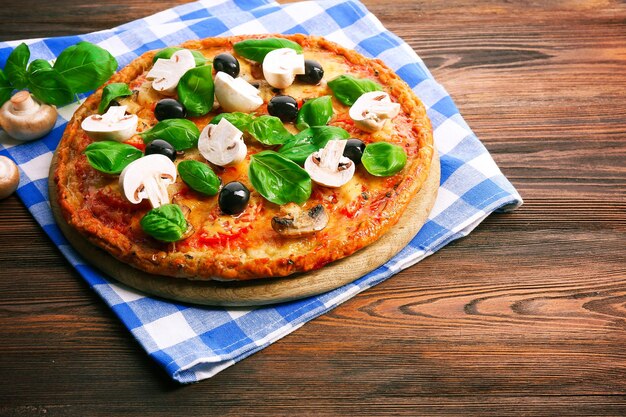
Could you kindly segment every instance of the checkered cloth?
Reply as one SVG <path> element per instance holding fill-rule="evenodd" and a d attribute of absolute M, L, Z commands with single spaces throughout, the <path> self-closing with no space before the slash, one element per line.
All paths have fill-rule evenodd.
<path fill-rule="evenodd" d="M 3 134 L 0 138 L 0 154 L 10 157 L 20 166 L 21 180 L 17 194 L 63 254 L 114 311 L 148 353 L 178 382 L 187 383 L 209 378 L 227 367 L 260 350 L 341 303 L 425 258 L 453 240 L 465 236 L 493 211 L 514 209 L 521 204 L 521 197 L 500 171 L 489 154 L 462 118 L 447 92 L 436 82 L 421 60 L 407 44 L 390 32 L 358 1 L 331 0 L 302 2 L 284 5 L 262 0 L 204 0 L 177 7 L 114 29 L 78 36 L 28 40 L 33 58 L 52 59 L 67 47 L 81 40 L 93 42 L 109 50 L 123 67 L 145 51 L 178 44 L 188 39 L 251 33 L 300 33 L 320 35 L 367 56 L 382 59 L 410 85 L 426 106 L 434 128 L 435 141 L 441 158 L 441 188 L 429 220 L 409 245 L 385 265 L 350 284 L 325 294 L 297 301 L 252 309 L 196 307 L 153 298 L 112 281 L 86 263 L 72 250 L 53 220 L 48 198 L 47 177 L 52 155 L 76 106 L 71 104 L 61 109 L 55 129 L 43 139 L 23 144 L 12 141 Z M 0 42 L 0 63 L 2 67 L 10 51 L 22 41 Z"/>

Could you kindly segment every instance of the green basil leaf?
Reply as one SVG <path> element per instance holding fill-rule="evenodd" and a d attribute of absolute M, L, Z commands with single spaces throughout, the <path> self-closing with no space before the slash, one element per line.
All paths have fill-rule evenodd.
<path fill-rule="evenodd" d="M 140 224 L 144 232 L 156 239 L 166 242 L 174 242 L 180 240 L 186 232 L 188 228 L 187 222 L 179 206 L 175 204 L 168 204 L 150 210 L 141 220 Z"/>
<path fill-rule="evenodd" d="M 219 114 L 213 118 L 210 122 L 210 124 L 217 124 L 223 117 L 227 120 L 237 128 L 243 132 L 248 131 L 250 124 L 254 118 L 250 114 L 239 112 L 235 112 L 231 113 L 223 113 Z"/>
<path fill-rule="evenodd" d="M 28 76 L 30 76 L 36 72 L 36 71 L 43 70 L 47 70 L 52 69 L 52 65 L 46 60 L 42 59 L 34 59 L 28 66 Z"/>
<path fill-rule="evenodd" d="M 209 195 L 213 195 L 217 194 L 220 188 L 221 180 L 207 164 L 194 160 L 186 160 L 179 163 L 177 167 L 182 180 L 192 189 L 201 193 Z"/>
<path fill-rule="evenodd" d="M 98 110 L 100 114 L 104 113 L 107 109 L 112 100 L 121 97 L 132 95 L 132 92 L 129 87 L 126 83 L 112 83 L 105 86 L 103 90 L 100 104 Z"/>
<path fill-rule="evenodd" d="M 293 138 L 293 134 L 288 131 L 281 120 L 277 117 L 267 115 L 263 115 L 254 119 L 249 125 L 249 129 L 248 131 L 250 135 L 260 142 L 266 145 L 276 145 L 283 144 L 287 141 Z"/>
<path fill-rule="evenodd" d="M 68 47 L 60 54 L 55 62 L 53 67 L 67 82 L 74 93 L 81 93 L 96 89 L 112 76 L 117 68 L 118 64 L 115 58 L 106 50 L 98 46 L 85 41 L 81 41 L 75 45 Z"/>
<path fill-rule="evenodd" d="M 330 96 L 324 96 L 307 100 L 300 109 L 296 121 L 296 126 L 300 131 L 312 126 L 323 126 L 327 124 L 332 117 L 333 113 L 332 101 Z"/>
<path fill-rule="evenodd" d="M 41 68 L 28 75 L 28 88 L 36 98 L 45 103 L 61 106 L 73 102 L 75 98 L 74 93 L 63 76 L 62 76 L 53 68 Z"/>
<path fill-rule="evenodd" d="M 2 106 L 6 101 L 10 99 L 13 90 L 14 90 L 6 76 L 2 70 L 0 70 L 0 106 Z"/>
<path fill-rule="evenodd" d="M 138 149 L 130 145 L 113 141 L 102 141 L 98 142 L 94 142 L 88 145 L 84 152 L 90 165 L 97 170 L 109 174 L 118 174 L 122 172 L 124 168 L 132 162 L 142 157 L 143 153 Z"/>
<path fill-rule="evenodd" d="M 323 148 L 330 140 L 337 139 L 346 139 L 350 137 L 350 133 L 340 127 L 332 126 L 321 126 L 309 128 L 300 132 L 287 142 L 279 149 L 278 153 L 284 157 L 301 165 L 305 162 L 306 158 L 311 154 Z"/>
<path fill-rule="evenodd" d="M 30 52 L 29 47 L 24 43 L 20 43 L 10 54 L 7 59 L 4 70 L 8 79 L 15 89 L 23 89 L 28 85 L 27 68 L 27 64 L 30 57 Z"/>
<path fill-rule="evenodd" d="M 312 188 L 311 180 L 309 174 L 302 168 L 293 162 L 272 151 L 263 151 L 251 156 L 248 174 L 251 182 L 256 191 L 269 201 L 281 205 L 290 202 L 294 202 L 300 204 L 306 201 L 310 196 Z"/>
<path fill-rule="evenodd" d="M 245 58 L 258 62 L 263 62 L 263 60 L 268 53 L 274 50 L 284 48 L 289 48 L 294 50 L 301 55 L 302 51 L 302 47 L 298 44 L 287 39 L 279 38 L 266 38 L 264 39 L 251 39 L 238 42 L 233 45 L 234 51 L 239 55 Z"/>
<path fill-rule="evenodd" d="M 180 101 L 186 109 L 188 115 L 192 117 L 201 116 L 206 114 L 212 109 L 214 100 L 214 86 L 212 76 L 212 68 L 210 64 L 205 66 L 193 68 L 185 73 L 178 83 L 177 89 Z"/>
<path fill-rule="evenodd" d="M 407 160 L 407 156 L 403 148 L 400 146 L 384 142 L 378 142 L 367 145 L 362 157 L 362 164 L 369 173 L 375 176 L 390 176 L 395 174 L 402 170 L 406 164 Z"/>
<path fill-rule="evenodd" d="M 156 53 L 153 59 L 153 62 L 156 62 L 157 59 L 170 59 L 173 54 L 178 51 L 184 49 L 179 47 L 168 47 L 163 49 Z M 196 63 L 196 67 L 203 66 L 207 63 L 207 60 L 201 52 L 196 50 L 190 50 L 190 51 L 194 57 L 195 63 Z"/>
<path fill-rule="evenodd" d="M 145 144 L 157 139 L 161 139 L 166 141 L 172 145 L 178 151 L 185 150 L 196 146 L 200 135 L 199 129 L 192 121 L 185 119 L 167 119 L 159 122 L 149 130 L 139 133 Z"/>
<path fill-rule="evenodd" d="M 381 85 L 369 79 L 361 79 L 348 75 L 341 75 L 328 82 L 328 86 L 339 101 L 348 106 L 352 106 L 357 99 L 364 93 L 374 91 L 382 91 L 383 89 Z"/>

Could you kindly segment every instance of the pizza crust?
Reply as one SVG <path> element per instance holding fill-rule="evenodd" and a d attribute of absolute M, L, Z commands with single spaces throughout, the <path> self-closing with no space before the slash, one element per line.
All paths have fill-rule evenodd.
<path fill-rule="evenodd" d="M 121 261 L 147 273 L 197 280 L 205 280 L 218 278 L 228 280 L 244 280 L 269 277 L 279 277 L 317 269 L 329 263 L 351 255 L 356 251 L 373 243 L 387 232 L 398 220 L 415 194 L 420 190 L 429 173 L 434 150 L 431 126 L 424 107 L 406 84 L 379 60 L 371 60 L 319 37 L 299 35 L 267 35 L 285 37 L 299 43 L 305 48 L 317 48 L 340 55 L 351 65 L 367 68 L 376 74 L 378 80 L 402 107 L 412 122 L 411 128 L 417 142 L 415 158 L 411 159 L 404 169 L 404 176 L 394 188 L 394 196 L 386 202 L 380 217 L 375 220 L 367 220 L 364 229 L 344 241 L 332 240 L 322 245 L 323 249 L 314 251 L 305 250 L 290 256 L 250 256 L 242 260 L 241 253 L 232 253 L 228 250 L 220 250 L 185 252 L 169 249 L 156 249 L 147 244 L 137 244 L 117 229 L 106 225 L 84 205 L 75 168 L 76 159 L 82 157 L 78 143 L 81 134 L 80 123 L 86 117 L 96 112 L 102 93 L 102 88 L 96 91 L 76 112 L 68 124 L 63 138 L 57 150 L 58 164 L 54 176 L 60 210 L 66 222 L 94 245 L 103 249 Z M 152 66 L 154 50 L 141 56 L 111 78 L 110 82 L 123 82 L 130 83 Z M 213 38 L 183 43 L 182 47 L 200 50 L 220 46 L 229 47 L 234 43 L 250 36 L 227 38 Z"/>

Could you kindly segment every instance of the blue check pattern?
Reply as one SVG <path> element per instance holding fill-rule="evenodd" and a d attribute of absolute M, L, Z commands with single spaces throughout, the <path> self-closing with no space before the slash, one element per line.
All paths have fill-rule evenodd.
<path fill-rule="evenodd" d="M 47 179 L 52 155 L 77 104 L 60 108 L 60 116 L 53 131 L 44 138 L 30 143 L 18 143 L 0 132 L 0 154 L 10 157 L 20 166 L 21 180 L 17 193 L 32 214 L 64 255 L 119 317 L 147 352 L 178 382 L 187 383 L 209 378 L 227 367 L 260 350 L 341 303 L 425 258 L 453 240 L 465 236 L 493 211 L 513 210 L 521 204 L 521 197 L 500 171 L 487 151 L 462 118 L 447 92 L 436 82 L 422 61 L 408 45 L 389 31 L 359 1 L 345 0 L 308 1 L 284 5 L 262 0 L 203 0 L 167 10 L 113 29 L 79 36 L 27 40 L 33 58 L 53 59 L 65 48 L 83 39 L 100 45 L 116 56 L 121 68 L 146 51 L 180 43 L 189 39 L 250 33 L 302 33 L 320 35 L 365 55 L 382 59 L 406 81 L 425 104 L 433 124 L 435 140 L 441 159 L 441 186 L 438 198 L 427 223 L 409 245 L 385 265 L 350 284 L 325 294 L 292 302 L 257 308 L 217 308 L 199 307 L 153 298 L 112 281 L 79 257 L 69 245 L 54 222 L 48 198 Z M 0 65 L 4 66 L 7 56 L 21 41 L 0 42 Z"/>

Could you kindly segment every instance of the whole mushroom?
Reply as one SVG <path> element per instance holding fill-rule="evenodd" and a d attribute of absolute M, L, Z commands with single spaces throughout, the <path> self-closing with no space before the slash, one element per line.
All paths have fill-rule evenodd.
<path fill-rule="evenodd" d="M 13 193 L 17 189 L 19 182 L 19 178 L 20 178 L 18 169 L 15 163 L 10 159 L 4 156 L 0 156 L 0 199 L 4 199 Z"/>
<path fill-rule="evenodd" d="M 42 103 L 32 97 L 30 93 L 26 91 L 20 91 L 11 97 L 0 109 L 0 124 L 7 134 L 17 140 L 26 141 L 41 138 L 51 131 L 55 124 L 57 119 L 57 112 L 56 107 Z"/>

